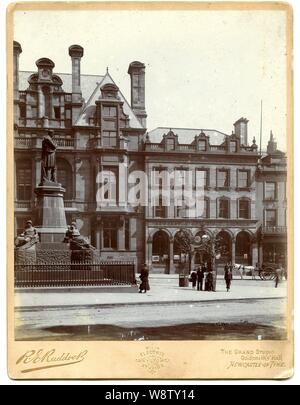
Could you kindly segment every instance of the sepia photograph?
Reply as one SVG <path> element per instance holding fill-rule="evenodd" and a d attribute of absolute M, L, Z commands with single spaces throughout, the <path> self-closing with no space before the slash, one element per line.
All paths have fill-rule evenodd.
<path fill-rule="evenodd" d="M 204 341 L 269 343 L 290 341 L 289 294 L 293 272 L 290 249 L 292 173 L 289 169 L 292 103 L 290 90 L 291 70 L 289 57 L 291 50 L 289 7 L 280 3 L 259 7 L 240 3 L 236 6 L 188 8 L 144 6 L 90 8 L 85 6 L 53 8 L 17 4 L 11 12 L 11 70 L 13 106 L 11 179 L 14 206 L 11 226 L 13 336 L 15 342 L 53 342 L 143 342 L 151 345 L 163 341 L 178 341 L 178 345 Z M 33 367 L 35 353 L 23 354 Z"/>

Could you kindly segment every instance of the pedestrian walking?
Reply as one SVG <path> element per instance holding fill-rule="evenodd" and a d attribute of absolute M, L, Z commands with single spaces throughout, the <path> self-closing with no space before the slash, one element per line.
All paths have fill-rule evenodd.
<path fill-rule="evenodd" d="M 203 269 L 204 269 L 204 266 L 199 266 L 197 272 L 197 289 L 198 291 L 202 291 L 203 289 L 203 283 L 204 275 L 205 273 Z"/>
<path fill-rule="evenodd" d="M 224 268 L 224 277 L 226 285 L 227 292 L 229 292 L 231 287 L 232 277 L 232 273 L 228 264 L 226 264 Z"/>
<path fill-rule="evenodd" d="M 192 288 L 194 289 L 196 288 L 197 280 L 197 273 L 194 269 L 191 273 L 190 277 L 192 282 Z"/>
<path fill-rule="evenodd" d="M 206 280 L 207 291 L 213 291 L 213 276 L 212 271 L 208 271 L 207 273 Z"/>
<path fill-rule="evenodd" d="M 276 269 L 275 274 L 275 288 L 278 288 L 278 286 L 281 280 L 281 271 L 282 271 L 280 267 Z"/>
<path fill-rule="evenodd" d="M 143 293 L 145 293 L 150 290 L 149 279 L 149 269 L 147 265 L 148 264 L 144 264 L 144 265 L 141 271 L 140 277 L 141 283 L 139 289 L 139 293 L 145 292 Z"/>

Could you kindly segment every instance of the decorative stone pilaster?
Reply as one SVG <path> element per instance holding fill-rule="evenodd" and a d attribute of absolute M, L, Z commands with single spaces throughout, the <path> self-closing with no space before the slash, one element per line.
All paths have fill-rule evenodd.
<path fill-rule="evenodd" d="M 233 237 L 232 239 L 231 252 L 231 263 L 233 264 L 235 263 L 236 249 L 236 241 Z"/>
<path fill-rule="evenodd" d="M 174 273 L 175 273 L 174 262 L 174 238 L 170 238 L 169 243 L 169 265 L 170 269 L 169 270 L 171 274 Z"/>

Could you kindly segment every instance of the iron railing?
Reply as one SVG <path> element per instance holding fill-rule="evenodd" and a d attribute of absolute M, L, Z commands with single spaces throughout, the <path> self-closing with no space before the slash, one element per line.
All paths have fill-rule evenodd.
<path fill-rule="evenodd" d="M 128 285 L 132 285 L 136 284 L 135 275 L 135 267 L 133 262 L 91 262 L 87 261 L 85 262 L 55 263 L 53 264 L 15 264 L 15 287 L 21 288 L 44 287 L 61 287 L 84 286 L 105 286 Z"/>

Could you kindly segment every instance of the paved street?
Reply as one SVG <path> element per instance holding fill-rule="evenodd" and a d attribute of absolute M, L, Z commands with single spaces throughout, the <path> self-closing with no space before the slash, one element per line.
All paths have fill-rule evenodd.
<path fill-rule="evenodd" d="M 147 294 L 129 293 L 113 293 L 101 292 L 101 289 L 90 289 L 84 292 L 80 289 L 71 291 L 60 290 L 32 292 L 16 291 L 16 339 L 35 339 L 56 340 L 54 339 L 127 340 L 160 339 L 216 339 L 227 338 L 236 339 L 249 338 L 253 339 L 282 338 L 285 330 L 284 317 L 286 306 L 286 282 L 281 283 L 278 289 L 274 289 L 274 282 L 266 282 L 250 280 L 234 280 L 231 292 L 227 293 L 222 279 L 218 280 L 218 292 L 200 292 L 187 288 L 178 288 L 178 277 L 156 276 L 150 277 L 151 289 Z"/>
<path fill-rule="evenodd" d="M 118 287 L 117 293 L 114 292 L 114 288 L 107 289 L 99 288 L 45 289 L 27 290 L 25 289 L 16 291 L 15 298 L 16 307 L 37 307 L 58 306 L 56 307 L 68 306 L 109 305 L 162 303 L 185 302 L 192 302 L 222 300 L 250 299 L 286 297 L 286 282 L 281 283 L 276 290 L 274 281 L 270 281 L 252 280 L 249 278 L 243 280 L 237 279 L 233 280 L 231 291 L 227 293 L 224 280 L 220 277 L 217 283 L 217 292 L 199 292 L 192 289 L 191 284 L 186 288 L 178 287 L 178 275 L 154 275 L 150 277 L 150 284 L 151 290 L 145 294 L 138 294 L 136 288 L 130 292 L 125 288 Z"/>

